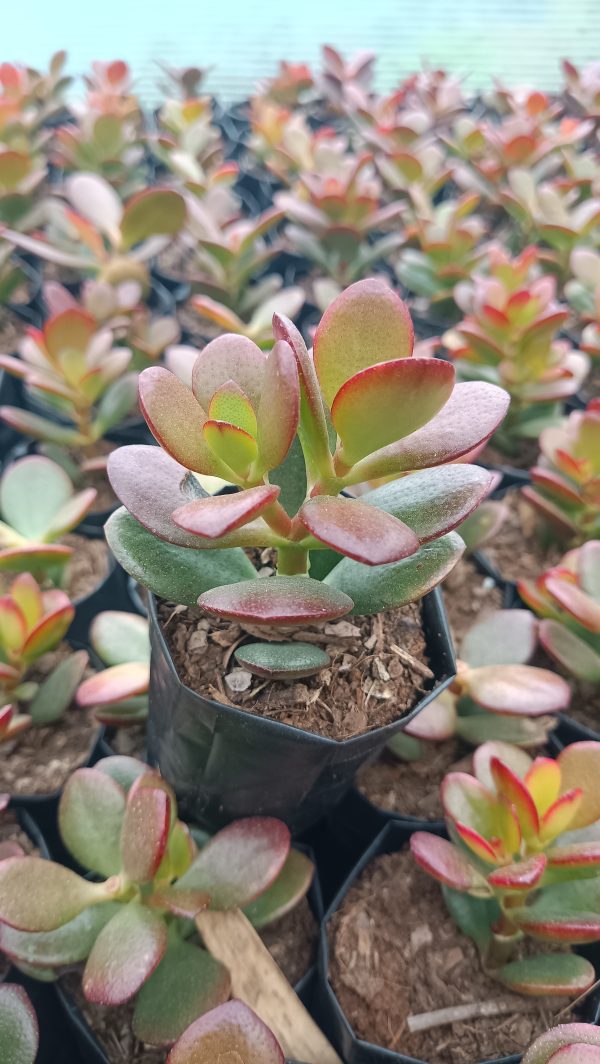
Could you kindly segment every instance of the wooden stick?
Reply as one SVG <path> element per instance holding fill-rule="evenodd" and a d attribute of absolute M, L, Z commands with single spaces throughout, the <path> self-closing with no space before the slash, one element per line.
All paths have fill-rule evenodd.
<path fill-rule="evenodd" d="M 535 1006 L 530 1002 L 517 1003 L 510 1000 L 491 1000 L 450 1007 L 407 1017 L 407 1026 L 410 1033 L 427 1030 L 440 1026 L 462 1021 L 467 1021 L 478 1018 L 499 1016 L 511 1013 L 529 1011 Z"/>
<path fill-rule="evenodd" d="M 196 918 L 197 927 L 209 952 L 229 969 L 232 983 L 232 994 L 250 1006 L 273 1032 L 281 1044 L 286 1056 L 310 1064 L 342 1064 L 341 1059 L 304 1007 L 246 916 L 238 908 L 224 912 L 202 911 Z"/>

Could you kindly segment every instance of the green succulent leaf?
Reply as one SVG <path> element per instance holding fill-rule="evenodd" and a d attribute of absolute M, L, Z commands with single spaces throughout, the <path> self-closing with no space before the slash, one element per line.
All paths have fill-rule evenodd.
<path fill-rule="evenodd" d="M 4 520 L 26 539 L 43 543 L 47 532 L 57 514 L 69 501 L 73 493 L 73 485 L 65 472 L 49 459 L 42 456 L 32 455 L 13 463 L 4 474 L 0 482 L 0 508 Z"/>
<path fill-rule="evenodd" d="M 126 802 L 125 792 L 117 781 L 96 768 L 83 768 L 76 771 L 66 783 L 59 803 L 58 820 L 61 836 L 70 853 L 85 868 L 105 876 L 115 875 L 121 870 L 121 855 L 120 842 Z"/>
<path fill-rule="evenodd" d="M 0 919 L 10 926 L 22 931 L 52 931 L 73 919 L 90 906 L 111 900 L 114 885 L 89 882 L 68 869 L 51 861 L 29 856 L 9 858 L 0 863 Z"/>
<path fill-rule="evenodd" d="M 279 486 L 281 490 L 279 498 L 279 502 L 290 516 L 294 516 L 299 510 L 307 495 L 307 481 L 305 460 L 300 441 L 297 437 L 293 442 L 283 462 L 268 475 L 270 483 Z"/>
<path fill-rule="evenodd" d="M 76 651 L 58 665 L 48 677 L 39 686 L 37 692 L 28 707 L 28 712 L 35 725 L 45 725 L 58 719 L 71 704 L 89 661 L 87 651 Z"/>
<path fill-rule="evenodd" d="M 141 1041 L 154 1045 L 169 1045 L 179 1038 L 194 1020 L 227 1000 L 230 992 L 230 977 L 227 969 L 204 949 L 186 942 L 178 942 L 168 948 L 161 962 L 137 994 L 133 1019 L 133 1028 L 136 1035 Z"/>
<path fill-rule="evenodd" d="M 139 193 L 130 199 L 124 210 L 120 226 L 122 247 L 126 250 L 154 235 L 175 235 L 183 226 L 186 215 L 185 201 L 179 193 L 168 189 L 150 189 Z"/>
<path fill-rule="evenodd" d="M 473 667 L 496 665 L 526 664 L 532 657 L 536 647 L 538 623 L 534 615 L 528 610 L 516 610 L 497 610 L 471 627 L 463 639 L 460 650 L 461 658 Z"/>
<path fill-rule="evenodd" d="M 93 428 L 94 433 L 97 438 L 104 436 L 110 429 L 118 425 L 136 409 L 138 394 L 138 375 L 134 373 L 129 373 L 116 380 L 109 386 L 100 400 L 97 407 Z"/>
<path fill-rule="evenodd" d="M 572 675 L 578 679 L 590 683 L 600 683 L 600 654 L 576 634 L 563 625 L 553 620 L 541 620 L 539 630 L 541 643 L 554 660 L 558 661 Z"/>
<path fill-rule="evenodd" d="M 551 953 L 532 956 L 504 965 L 496 974 L 497 978 L 512 990 L 525 995 L 564 995 L 572 997 L 584 992 L 595 982 L 595 970 L 592 964 L 583 957 L 570 953 Z"/>
<path fill-rule="evenodd" d="M 308 857 L 297 850 L 291 849 L 283 869 L 269 888 L 244 909 L 245 914 L 256 928 L 260 929 L 273 923 L 295 907 L 308 891 L 314 875 L 314 866 Z"/>
<path fill-rule="evenodd" d="M 500 909 L 495 899 L 475 897 L 443 886 L 442 890 L 445 902 L 452 918 L 460 930 L 474 941 L 480 952 L 484 952 L 492 937 L 492 927 L 500 915 Z"/>
<path fill-rule="evenodd" d="M 235 656 L 240 665 L 256 675 L 272 679 L 291 680 L 314 675 L 330 664 L 329 655 L 315 645 L 299 642 L 289 643 L 256 643 L 244 644 L 236 650 Z"/>
<path fill-rule="evenodd" d="M 167 949 L 167 927 L 161 916 L 133 900 L 129 904 L 121 906 L 118 912 L 99 934 L 89 955 L 83 975 L 83 990 L 86 997 L 91 1002 L 104 1005 L 120 1005 L 130 1000 L 158 966 Z"/>
<path fill-rule="evenodd" d="M 56 930 L 47 932 L 30 932 L 18 931 L 4 924 L 0 925 L 0 949 L 16 963 L 20 966 L 26 965 L 35 972 L 39 968 L 50 969 L 80 963 L 86 959 L 100 931 L 117 912 L 119 907 L 115 902 L 87 909 L 75 918 Z"/>
<path fill-rule="evenodd" d="M 90 627 L 90 640 L 93 648 L 106 665 L 112 666 L 134 662 L 150 663 L 150 651 L 149 628 L 147 619 L 136 614 L 113 610 L 98 613 Z"/>
<path fill-rule="evenodd" d="M 4 1064 L 34 1064 L 37 1056 L 39 1041 L 38 1023 L 35 1011 L 25 990 L 21 986 L 5 983 L 0 986 L 0 1058 Z"/>

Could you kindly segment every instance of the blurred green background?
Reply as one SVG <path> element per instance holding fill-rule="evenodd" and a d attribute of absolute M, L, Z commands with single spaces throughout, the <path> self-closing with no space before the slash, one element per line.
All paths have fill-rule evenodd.
<path fill-rule="evenodd" d="M 230 101 L 247 96 L 259 79 L 272 74 L 279 58 L 317 63 L 320 43 L 329 42 L 345 52 L 371 48 L 379 53 L 377 88 L 386 90 L 426 60 L 464 75 L 467 87 L 475 89 L 491 84 L 492 75 L 512 84 L 533 83 L 544 89 L 558 84 L 560 58 L 567 56 L 577 64 L 600 58 L 600 0 L 312 0 L 292 4 L 242 0 L 166 0 L 98 0 L 91 4 L 77 0 L 33 1 L 33 5 L 6 4 L 3 13 L 2 59 L 42 65 L 53 51 L 65 47 L 70 53 L 69 71 L 79 73 L 94 59 L 125 58 L 135 71 L 137 88 L 148 101 L 156 97 L 157 58 L 176 64 L 212 65 L 207 87 Z"/>

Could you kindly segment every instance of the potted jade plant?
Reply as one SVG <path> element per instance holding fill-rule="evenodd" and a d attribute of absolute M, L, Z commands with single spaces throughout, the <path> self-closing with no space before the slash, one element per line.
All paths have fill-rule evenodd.
<path fill-rule="evenodd" d="M 495 432 L 509 402 L 505 391 L 484 381 L 457 385 L 450 363 L 412 356 L 413 332 L 407 310 L 396 294 L 381 281 L 367 280 L 351 286 L 331 304 L 316 331 L 313 357 L 292 323 L 277 314 L 274 319 L 275 344 L 268 356 L 244 336 L 223 335 L 197 355 L 190 389 L 166 368 L 152 367 L 140 375 L 140 407 L 160 447 L 126 446 L 110 455 L 110 483 L 124 505 L 105 525 L 109 546 L 128 573 L 159 596 L 150 598 L 152 669 L 149 699 L 149 754 L 178 793 L 185 814 L 214 826 L 245 812 L 277 814 L 297 828 L 317 819 L 343 794 L 360 764 L 372 755 L 452 678 L 453 663 L 439 596 L 430 593 L 457 562 L 465 546 L 454 530 L 488 493 L 491 474 L 477 466 L 453 464 Z M 428 658 L 432 675 L 427 684 L 394 680 L 389 669 L 398 640 L 409 654 Z M 240 490 L 211 498 L 200 485 L 197 474 L 218 476 Z M 356 499 L 343 496 L 346 488 L 382 477 L 400 477 Z M 370 656 L 360 667 L 365 643 Z"/>

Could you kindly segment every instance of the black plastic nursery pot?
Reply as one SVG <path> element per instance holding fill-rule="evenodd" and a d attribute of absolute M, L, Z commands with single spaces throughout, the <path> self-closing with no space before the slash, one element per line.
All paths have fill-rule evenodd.
<path fill-rule="evenodd" d="M 328 924 L 340 907 L 349 891 L 368 865 L 379 856 L 395 853 L 405 848 L 410 836 L 416 829 L 414 825 L 399 820 L 388 824 L 375 839 L 360 859 L 326 912 L 321 931 L 320 944 L 316 1019 L 346 1064 L 429 1064 L 429 1062 L 369 1043 L 358 1038 L 350 1024 L 337 998 L 329 980 L 330 952 L 328 937 Z M 587 998 L 581 1009 L 580 1021 L 596 1024 L 600 1021 L 600 989 L 596 988 Z M 521 1053 L 482 1060 L 472 1064 L 518 1064 L 522 1059 Z M 600 973 L 600 947 L 596 944 L 581 949 Z M 383 950 L 392 944 L 382 943 Z M 571 1017 L 563 1022 L 575 1022 Z"/>
<path fill-rule="evenodd" d="M 456 666 L 440 590 L 436 589 L 423 598 L 423 623 L 430 666 L 435 675 L 433 685 L 410 712 L 397 721 L 345 741 L 335 741 L 203 697 L 183 684 L 179 677 L 159 625 L 154 597 L 148 596 L 152 653 L 148 730 L 149 758 L 175 789 L 183 816 L 213 830 L 243 815 L 273 815 L 285 821 L 295 833 L 308 828 L 332 809 L 348 790 L 357 770 L 368 760 L 377 756 L 388 740 L 408 722 L 452 680 Z"/>
<path fill-rule="evenodd" d="M 15 256 L 15 261 L 27 287 L 27 299 L 20 299 L 10 300 L 6 305 L 16 316 L 27 324 L 36 324 L 36 314 L 39 303 L 42 284 L 42 268 L 39 260 L 34 256 L 23 253 Z"/>

